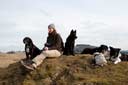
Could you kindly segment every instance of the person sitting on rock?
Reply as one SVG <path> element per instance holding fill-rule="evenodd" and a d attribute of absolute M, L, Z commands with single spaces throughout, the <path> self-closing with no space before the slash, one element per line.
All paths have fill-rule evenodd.
<path fill-rule="evenodd" d="M 46 57 L 57 57 L 61 56 L 63 52 L 63 47 L 64 49 L 63 45 L 63 41 L 60 35 L 56 32 L 55 25 L 54 24 L 50 24 L 49 26 L 48 24 L 48 35 L 47 40 L 42 51 L 40 55 L 37 56 L 33 59 L 32 59 L 31 63 L 26 62 L 28 61 L 24 62 L 26 61 L 21 61 L 22 65 L 23 65 L 28 69 L 33 70 L 39 66 L 43 61 Z"/>

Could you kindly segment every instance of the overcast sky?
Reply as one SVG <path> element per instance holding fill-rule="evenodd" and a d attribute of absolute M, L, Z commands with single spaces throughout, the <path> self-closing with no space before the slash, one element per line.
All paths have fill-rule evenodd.
<path fill-rule="evenodd" d="M 76 29 L 78 38 L 76 41 L 76 44 L 89 44 L 93 45 L 98 46 L 102 44 L 105 44 L 109 46 L 118 47 L 124 50 L 128 49 L 128 38 L 127 40 L 128 32 L 128 0 L 0 0 L 0 30 L 1 28 L 0 35 L 0 51 L 13 51 L 11 50 L 17 51 L 24 50 L 24 45 L 22 41 L 24 37 L 28 36 L 31 37 L 35 45 L 41 49 L 43 46 L 46 40 L 47 34 L 47 27 L 50 23 L 54 23 L 56 26 L 57 32 L 60 33 L 65 43 L 66 38 L 69 34 L 71 30 L 72 29 Z"/>

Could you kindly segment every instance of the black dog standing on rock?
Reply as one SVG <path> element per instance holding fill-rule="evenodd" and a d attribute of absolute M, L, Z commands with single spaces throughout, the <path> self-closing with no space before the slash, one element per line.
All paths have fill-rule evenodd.
<path fill-rule="evenodd" d="M 24 45 L 25 43 L 25 48 L 26 58 L 27 60 L 31 60 L 35 57 L 41 53 L 41 50 L 34 45 L 31 38 L 27 37 L 26 36 L 23 40 Z"/>
<path fill-rule="evenodd" d="M 71 30 L 70 35 L 67 37 L 65 45 L 64 52 L 63 54 L 66 55 L 74 55 L 74 51 L 75 39 L 77 38 L 76 34 L 76 30 Z"/>

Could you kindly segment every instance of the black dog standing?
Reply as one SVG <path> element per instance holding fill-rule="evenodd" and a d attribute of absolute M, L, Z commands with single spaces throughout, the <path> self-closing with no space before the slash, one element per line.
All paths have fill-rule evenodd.
<path fill-rule="evenodd" d="M 75 39 L 77 38 L 76 34 L 76 30 L 74 31 L 75 30 L 71 30 L 70 35 L 67 37 L 65 45 L 64 52 L 63 54 L 66 55 L 74 55 L 74 51 Z"/>
<path fill-rule="evenodd" d="M 23 40 L 24 45 L 25 43 L 25 48 L 26 58 L 27 60 L 31 60 L 35 57 L 41 53 L 41 50 L 34 45 L 31 38 L 27 37 L 26 36 Z"/>

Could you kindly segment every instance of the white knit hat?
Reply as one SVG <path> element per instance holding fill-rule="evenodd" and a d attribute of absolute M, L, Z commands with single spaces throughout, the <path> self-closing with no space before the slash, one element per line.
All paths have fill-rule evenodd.
<path fill-rule="evenodd" d="M 50 24 L 49 23 L 48 28 L 52 28 L 55 29 L 55 25 L 54 24 Z"/>

